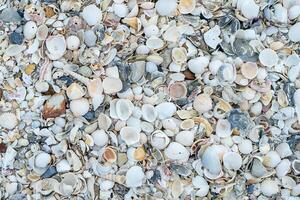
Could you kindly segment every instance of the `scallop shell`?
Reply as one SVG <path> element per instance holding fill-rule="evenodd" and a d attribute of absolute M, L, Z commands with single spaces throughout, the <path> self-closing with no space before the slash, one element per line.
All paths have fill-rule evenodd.
<path fill-rule="evenodd" d="M 81 14 L 83 19 L 86 21 L 89 26 L 93 26 L 100 22 L 102 19 L 102 11 L 94 4 L 92 4 L 85 7 L 84 8 Z"/>
<path fill-rule="evenodd" d="M 66 42 L 64 36 L 60 35 L 54 35 L 56 36 L 51 36 L 46 39 L 46 45 L 48 52 L 46 52 L 46 53 L 51 60 L 56 60 L 62 57 L 64 54 L 66 50 Z"/>
<path fill-rule="evenodd" d="M 17 126 L 18 122 L 18 120 L 15 114 L 13 113 L 5 112 L 7 113 L 4 113 L 0 114 L 0 127 L 11 130 L 12 129 L 13 129 Z"/>
<path fill-rule="evenodd" d="M 180 13 L 183 14 L 188 14 L 192 12 L 195 9 L 196 5 L 196 0 L 180 0 L 179 3 L 178 8 Z"/>
<path fill-rule="evenodd" d="M 133 127 L 132 127 L 126 126 L 128 127 L 123 127 L 120 131 L 120 136 L 123 141 L 129 146 L 139 142 L 140 138 L 140 132 L 137 128 Z"/>
<path fill-rule="evenodd" d="M 66 40 L 67 48 L 71 50 L 75 50 L 79 48 L 80 45 L 80 41 L 78 37 L 74 35 L 71 35 L 67 37 Z"/>
<path fill-rule="evenodd" d="M 270 151 L 264 156 L 263 161 L 263 163 L 265 166 L 274 168 L 275 167 L 280 163 L 281 159 L 279 155 L 276 151 Z"/>
<path fill-rule="evenodd" d="M 277 182 L 274 180 L 269 179 L 265 179 L 261 184 L 261 188 L 262 194 L 263 194 L 268 197 L 270 197 L 274 195 L 279 192 L 279 188 Z"/>

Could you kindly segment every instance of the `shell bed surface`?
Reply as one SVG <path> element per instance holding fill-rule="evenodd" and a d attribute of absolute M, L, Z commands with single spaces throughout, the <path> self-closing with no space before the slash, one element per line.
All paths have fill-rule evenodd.
<path fill-rule="evenodd" d="M 300 0 L 294 0 L 110 0 L 0 0 L 0 199 L 15 200 L 31 199 L 122 200 L 136 199 L 159 200 L 175 199 L 194 200 L 233 200 L 238 199 L 267 200 L 271 199 L 300 200 Z"/>

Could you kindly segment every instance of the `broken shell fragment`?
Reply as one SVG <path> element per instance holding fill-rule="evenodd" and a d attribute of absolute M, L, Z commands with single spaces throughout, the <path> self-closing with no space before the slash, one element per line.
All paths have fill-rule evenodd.
<path fill-rule="evenodd" d="M 89 101 L 85 98 L 79 98 L 81 99 L 76 99 L 71 101 L 70 104 L 70 108 L 73 114 L 77 117 L 85 115 L 88 111 L 89 109 Z"/>
<path fill-rule="evenodd" d="M 140 187 L 142 185 L 144 177 L 145 177 L 145 175 L 141 167 L 139 166 L 132 166 L 126 173 L 126 185 L 129 187 Z"/>
<path fill-rule="evenodd" d="M 208 94 L 201 94 L 197 96 L 194 101 L 193 105 L 194 109 L 201 113 L 207 112 L 207 111 L 211 110 L 213 105 L 212 104 L 212 100 Z"/>
<path fill-rule="evenodd" d="M 188 150 L 182 145 L 176 142 L 171 142 L 165 150 L 164 152 L 167 158 L 173 160 L 182 161 L 184 162 L 188 160 L 190 154 Z"/>
<path fill-rule="evenodd" d="M 102 85 L 104 90 L 104 93 L 109 94 L 116 93 L 122 90 L 122 81 L 119 79 L 111 77 L 106 77 L 103 81 Z"/>

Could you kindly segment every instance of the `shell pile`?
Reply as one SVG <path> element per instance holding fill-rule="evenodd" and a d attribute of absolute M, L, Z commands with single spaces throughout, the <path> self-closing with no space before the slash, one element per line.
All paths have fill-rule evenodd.
<path fill-rule="evenodd" d="M 269 199 L 300 200 L 300 0 L 97 0 L 93 1 L 73 0 L 0 0 L 0 199 L 129 199 L 208 199 L 250 199 L 265 200 Z"/>

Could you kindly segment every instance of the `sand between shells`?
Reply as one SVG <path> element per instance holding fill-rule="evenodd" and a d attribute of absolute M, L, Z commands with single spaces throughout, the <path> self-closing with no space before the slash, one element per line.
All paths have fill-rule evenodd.
<path fill-rule="evenodd" d="M 267 1 L 257 0 L 158 0 L 154 1 L 132 0 L 98 0 L 94 1 L 58 0 L 32 1 L 22 0 L 18 1 L 0 1 L 0 164 L 1 168 L 0 183 L 0 199 L 186 199 L 255 199 L 262 200 L 273 199 L 300 200 L 300 81 L 299 77 L 300 69 L 299 47 L 300 37 L 300 0 Z"/>

